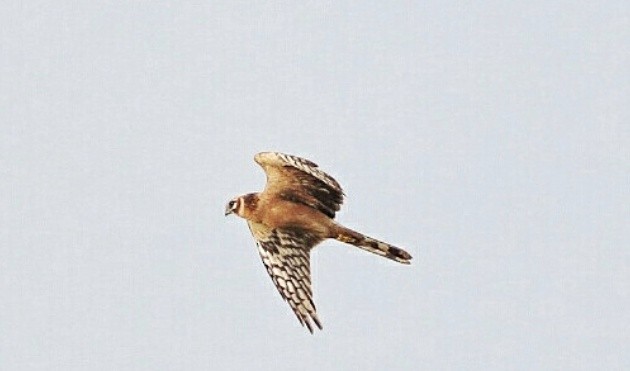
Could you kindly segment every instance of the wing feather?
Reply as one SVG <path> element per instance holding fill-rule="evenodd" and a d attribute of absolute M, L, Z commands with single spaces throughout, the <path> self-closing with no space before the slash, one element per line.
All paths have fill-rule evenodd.
<path fill-rule="evenodd" d="M 306 159 L 295 156 L 274 152 L 263 152 L 255 155 L 255 161 L 263 168 L 267 175 L 267 183 L 264 193 L 275 194 L 286 200 L 303 204 L 318 210 L 333 219 L 343 201 L 343 190 L 335 179 L 319 169 L 318 165 Z"/>
<path fill-rule="evenodd" d="M 258 250 L 264 265 L 279 293 L 289 305 L 302 325 L 307 327 L 312 334 L 313 328 L 311 321 L 321 330 L 322 326 L 317 316 L 311 286 L 310 263 L 310 250 L 322 240 L 314 234 L 300 229 L 270 229 L 262 224 L 248 221 L 249 227 L 257 243 Z"/>

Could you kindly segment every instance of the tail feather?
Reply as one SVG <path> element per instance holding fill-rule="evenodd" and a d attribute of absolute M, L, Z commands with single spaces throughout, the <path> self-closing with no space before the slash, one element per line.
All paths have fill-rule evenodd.
<path fill-rule="evenodd" d="M 367 251 L 387 258 L 403 264 L 409 264 L 412 257 L 409 253 L 404 250 L 389 244 L 364 235 L 360 233 L 344 227 L 340 226 L 333 237 L 334 238 L 339 241 L 353 245 Z"/>

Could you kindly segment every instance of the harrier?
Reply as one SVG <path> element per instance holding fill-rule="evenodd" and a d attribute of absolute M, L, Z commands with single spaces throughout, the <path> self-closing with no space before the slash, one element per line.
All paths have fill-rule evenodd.
<path fill-rule="evenodd" d="M 256 154 L 254 159 L 265 171 L 267 178 L 266 188 L 260 193 L 252 193 L 237 197 L 228 203 L 225 210 L 225 216 L 233 213 L 247 220 L 249 228 L 256 241 L 259 253 L 266 268 L 280 294 L 291 307 L 301 324 L 313 332 L 311 321 L 321 330 L 322 326 L 316 313 L 311 286 L 310 263 L 310 250 L 324 240 L 330 238 L 352 245 L 403 264 L 409 264 L 412 257 L 408 252 L 384 242 L 382 242 L 340 225 L 333 220 L 343 201 L 344 193 L 336 180 L 319 169 L 315 163 L 299 157 L 275 152 L 264 152 Z"/>

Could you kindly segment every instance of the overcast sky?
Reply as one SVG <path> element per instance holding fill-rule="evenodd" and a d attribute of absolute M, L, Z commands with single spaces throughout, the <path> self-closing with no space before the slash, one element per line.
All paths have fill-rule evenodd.
<path fill-rule="evenodd" d="M 626 1 L 448 2 L 248 2 L 6 1 L 0 7 L 0 370 L 390 370 L 559 370 L 630 369 L 630 4 Z M 343 224 L 407 249 L 415 258 L 408 267 L 331 240 L 320 245 L 312 255 L 314 295 L 324 330 L 311 335 L 302 328 L 269 279 L 244 220 L 222 215 L 226 202 L 236 195 L 263 189 L 265 178 L 252 156 L 268 149 L 310 158 L 342 184 L 348 197 L 338 219 Z"/>

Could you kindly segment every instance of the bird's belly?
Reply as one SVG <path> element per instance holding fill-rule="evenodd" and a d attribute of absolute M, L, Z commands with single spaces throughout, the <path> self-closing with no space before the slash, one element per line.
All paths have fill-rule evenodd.
<path fill-rule="evenodd" d="M 276 205 L 267 209 L 265 213 L 264 223 L 272 228 L 300 228 L 314 231 L 320 234 L 326 234 L 330 222 L 326 216 L 320 212 L 307 206 L 290 202 L 286 202 L 281 205 Z"/>

